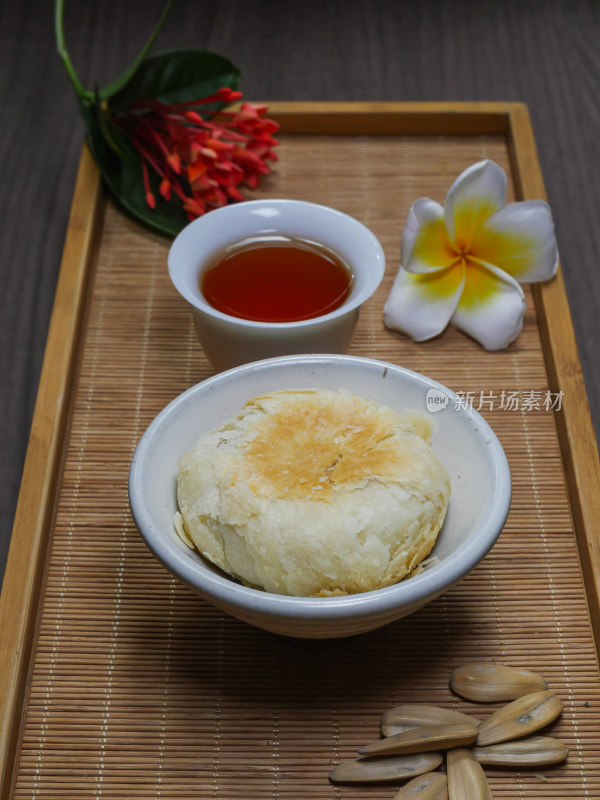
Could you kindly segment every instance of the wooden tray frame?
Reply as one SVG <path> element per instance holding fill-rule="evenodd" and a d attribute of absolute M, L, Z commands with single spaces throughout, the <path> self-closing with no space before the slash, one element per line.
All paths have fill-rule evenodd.
<path fill-rule="evenodd" d="M 85 323 L 89 287 L 94 270 L 104 205 L 99 173 L 86 147 L 80 162 L 18 502 L 0 605 L 0 674 L 3 680 L 0 695 L 0 800 L 9 798 L 23 700 L 26 696 L 31 650 L 37 617 L 43 569 L 56 506 L 77 371 L 79 344 Z M 527 106 L 517 103 L 269 103 L 270 113 L 288 134 L 321 133 L 363 135 L 504 135 L 508 144 L 517 199 L 546 198 Z M 561 270 L 554 281 L 534 286 L 534 296 L 550 390 L 564 393 L 562 412 L 555 417 L 596 646 L 600 651 L 600 463 Z"/>

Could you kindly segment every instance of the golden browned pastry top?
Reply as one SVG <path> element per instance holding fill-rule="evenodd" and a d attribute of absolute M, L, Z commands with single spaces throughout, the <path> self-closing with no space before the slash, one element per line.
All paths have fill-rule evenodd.
<path fill-rule="evenodd" d="M 321 394 L 294 395 L 283 407 L 260 419 L 250 433 L 253 437 L 243 451 L 245 459 L 237 477 L 249 479 L 254 485 L 274 495 L 298 498 L 313 496 L 318 491 L 324 499 L 335 487 L 345 484 L 355 484 L 375 476 L 385 480 L 408 468 L 407 454 L 398 450 L 393 440 L 399 431 L 395 416 L 380 413 L 376 406 L 366 404 L 353 395 L 345 396 L 333 407 L 328 396 Z"/>

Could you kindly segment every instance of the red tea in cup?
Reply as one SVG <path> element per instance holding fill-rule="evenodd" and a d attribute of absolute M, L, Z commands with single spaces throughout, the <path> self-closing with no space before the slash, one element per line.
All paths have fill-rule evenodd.
<path fill-rule="evenodd" d="M 279 236 L 248 239 L 227 248 L 215 255 L 200 276 L 200 288 L 206 301 L 219 311 L 235 317 L 262 322 L 282 323 L 305 320 L 324 315 L 340 307 L 349 296 L 353 282 L 353 273 L 341 258 L 320 244 L 298 238 Z"/>

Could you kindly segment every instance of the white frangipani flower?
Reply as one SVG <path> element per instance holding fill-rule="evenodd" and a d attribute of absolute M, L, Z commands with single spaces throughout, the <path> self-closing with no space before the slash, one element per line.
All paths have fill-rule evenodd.
<path fill-rule="evenodd" d="M 493 161 L 487 160 L 472 165 L 457 178 L 448 191 L 445 206 L 427 198 L 418 199 L 410 210 L 402 236 L 402 263 L 385 306 L 384 317 L 386 326 L 405 333 L 418 342 L 437 336 L 451 323 L 471 336 L 489 350 L 506 348 L 521 332 L 526 300 L 518 282 L 546 281 L 555 275 L 558 263 L 558 253 L 550 207 L 542 200 L 516 202 L 505 206 L 507 182 L 505 171 Z"/>

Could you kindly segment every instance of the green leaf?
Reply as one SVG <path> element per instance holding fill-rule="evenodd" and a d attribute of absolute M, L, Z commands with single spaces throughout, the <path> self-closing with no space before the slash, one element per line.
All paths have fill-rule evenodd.
<path fill-rule="evenodd" d="M 114 81 L 106 87 L 100 91 L 100 97 L 105 100 L 123 89 L 132 79 L 151 49 L 163 25 L 172 5 L 173 0 L 167 0 L 166 5 L 156 26 L 150 37 L 131 65 Z"/>
<path fill-rule="evenodd" d="M 211 95 L 224 86 L 234 89 L 238 86 L 240 75 L 238 68 L 227 59 L 217 54 L 205 51 L 189 50 L 173 50 L 147 58 L 126 85 L 109 99 L 109 109 L 111 113 L 124 109 L 136 100 L 144 98 L 153 98 L 167 104 L 196 100 Z"/>
<path fill-rule="evenodd" d="M 106 101 L 106 108 L 102 107 L 98 95 L 94 104 L 82 100 L 81 107 L 89 146 L 107 187 L 119 205 L 136 219 L 152 229 L 171 236 L 176 235 L 189 221 L 179 199 L 174 195 L 169 203 L 158 192 L 160 179 L 149 169 L 150 186 L 156 198 L 156 208 L 151 210 L 146 203 L 142 169 L 139 157 L 125 138 L 107 123 L 110 115 L 129 106 L 133 101 L 143 98 L 154 98 L 166 103 L 183 102 L 208 96 L 225 86 L 236 89 L 240 75 L 239 70 L 228 60 L 216 54 L 200 51 L 173 51 L 145 59 L 123 88 Z M 222 103 L 206 105 L 206 111 L 222 107 Z"/>
<path fill-rule="evenodd" d="M 145 201 L 145 193 L 141 163 L 137 155 L 130 149 L 126 140 L 116 132 L 112 131 L 114 141 L 121 153 L 120 157 L 113 151 L 100 130 L 96 111 L 82 102 L 81 109 L 86 129 L 88 145 L 100 170 L 106 186 L 120 207 L 140 222 L 152 229 L 168 236 L 175 236 L 189 221 L 178 198 L 173 197 L 168 204 L 158 193 L 159 179 L 151 172 L 150 177 L 150 184 L 157 201 L 156 209 L 149 208 Z"/>

